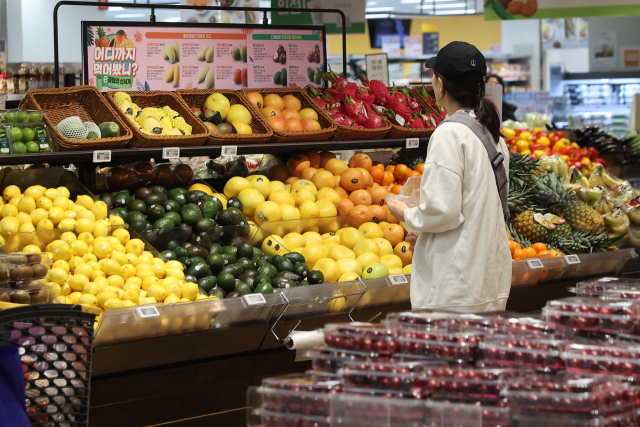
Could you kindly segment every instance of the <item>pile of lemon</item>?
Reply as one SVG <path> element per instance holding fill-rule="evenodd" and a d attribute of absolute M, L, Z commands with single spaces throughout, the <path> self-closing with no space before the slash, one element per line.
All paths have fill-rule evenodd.
<path fill-rule="evenodd" d="M 162 302 L 166 304 L 198 299 L 213 298 L 199 294 L 197 283 L 186 282 L 182 264 L 177 261 L 166 262 L 145 250 L 144 242 L 139 239 L 132 239 L 119 215 L 108 218 L 107 205 L 101 201 L 95 201 L 88 195 L 79 195 L 74 203 L 70 198 L 70 192 L 66 187 L 50 188 L 35 186 L 27 188 L 23 194 L 18 186 L 12 185 L 4 189 L 0 205 L 0 242 L 4 244 L 13 233 L 31 233 L 19 235 L 24 244 L 20 252 L 34 253 L 45 252 L 51 253 L 53 262 L 48 277 L 52 295 L 61 303 L 88 305 L 102 310 Z M 35 232 L 52 231 L 51 233 L 32 233 Z"/>
<path fill-rule="evenodd" d="M 303 233 L 291 232 L 283 236 L 271 235 L 264 240 L 261 247 L 262 251 L 274 255 L 282 255 L 288 252 L 300 252 L 305 258 L 305 262 L 310 269 L 322 271 L 326 281 L 333 282 L 353 281 L 357 278 L 372 278 L 385 277 L 392 274 L 411 274 L 411 252 L 404 250 L 408 244 L 404 242 L 397 244 L 394 249 L 388 239 L 383 238 L 382 228 L 377 223 L 367 222 L 358 228 L 350 227 L 339 229 L 336 233 L 331 232 L 322 234 L 312 231 L 308 231 Z"/>

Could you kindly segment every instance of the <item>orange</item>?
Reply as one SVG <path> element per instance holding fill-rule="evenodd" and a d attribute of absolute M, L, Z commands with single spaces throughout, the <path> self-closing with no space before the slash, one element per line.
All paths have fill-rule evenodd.
<path fill-rule="evenodd" d="M 329 168 L 325 166 L 329 160 L 337 158 L 335 154 L 329 151 L 326 151 L 321 153 L 320 158 L 320 167 L 325 168 L 329 171 Z M 335 172 L 334 175 L 336 175 Z"/>
<path fill-rule="evenodd" d="M 330 188 L 334 188 L 335 184 L 334 178 L 330 171 L 325 170 L 321 170 L 323 171 L 318 171 L 312 176 L 311 180 L 318 190 L 325 187 Z"/>
<path fill-rule="evenodd" d="M 407 166 L 403 164 L 398 164 L 394 170 L 394 175 L 398 180 L 405 179 L 411 171 Z"/>
<path fill-rule="evenodd" d="M 283 100 L 279 95 L 275 94 L 269 94 L 264 97 L 264 106 L 263 110 L 268 107 L 274 107 L 280 110 L 282 110 L 286 107 Z"/>
<path fill-rule="evenodd" d="M 421 164 L 417 164 L 414 168 L 414 171 L 416 171 L 420 173 L 420 174 L 424 173 L 424 163 L 419 163 Z"/>
<path fill-rule="evenodd" d="M 416 171 L 412 171 L 407 175 L 407 179 L 414 176 L 421 176 L 421 173 L 420 173 Z"/>
<path fill-rule="evenodd" d="M 398 195 L 398 193 L 399 195 L 402 188 L 402 185 L 393 185 L 391 189 L 390 188 L 390 193 Z"/>
<path fill-rule="evenodd" d="M 524 249 L 523 248 L 524 255 L 525 253 L 526 258 L 529 258 L 537 256 L 537 252 L 531 247 L 529 247 Z"/>
<path fill-rule="evenodd" d="M 282 118 L 286 120 L 287 119 L 291 118 L 295 118 L 299 120 L 301 119 L 299 113 L 295 110 L 288 108 L 287 108 L 282 111 Z"/>
<path fill-rule="evenodd" d="M 381 164 L 380 166 L 375 166 L 371 169 L 370 173 L 373 179 L 374 183 L 378 183 L 378 184 L 383 182 L 384 174 L 384 170 Z"/>
<path fill-rule="evenodd" d="M 540 256 L 549 255 L 549 252 L 547 251 L 541 251 L 537 253 L 537 256 Z"/>
<path fill-rule="evenodd" d="M 519 243 L 515 242 L 514 241 L 515 246 L 514 244 L 515 248 L 514 251 L 518 249 L 522 249 L 521 245 Z"/>
<path fill-rule="evenodd" d="M 386 221 L 393 224 L 398 224 L 399 222 L 391 213 L 391 211 L 387 209 L 385 212 L 385 221 Z"/>
<path fill-rule="evenodd" d="M 252 104 L 259 110 L 263 109 L 264 104 L 264 100 L 261 94 L 257 92 L 251 92 L 246 94 Z"/>
<path fill-rule="evenodd" d="M 383 206 L 377 205 L 372 205 L 368 207 L 372 214 L 372 220 L 377 223 L 379 223 L 385 220 L 385 215 L 386 211 Z"/>
<path fill-rule="evenodd" d="M 372 203 L 372 199 L 371 195 L 368 191 L 363 189 L 353 191 L 348 198 L 356 205 L 363 205 L 370 206 Z"/>
<path fill-rule="evenodd" d="M 393 247 L 397 246 L 404 238 L 404 231 L 400 225 L 396 224 L 387 224 L 383 229 L 383 237 L 389 241 Z"/>
<path fill-rule="evenodd" d="M 512 255 L 512 259 L 515 260 L 521 259 L 526 257 L 522 249 L 515 249 Z"/>
<path fill-rule="evenodd" d="M 317 169 L 313 167 L 306 167 L 301 173 L 301 177 L 304 179 L 311 180 L 313 176 L 317 173 Z"/>
<path fill-rule="evenodd" d="M 363 168 L 356 168 L 361 171 L 364 177 L 364 184 L 362 188 L 366 189 L 371 187 L 373 184 L 373 179 L 371 175 L 367 169 Z"/>
<path fill-rule="evenodd" d="M 285 122 L 283 118 L 278 116 L 268 116 L 267 121 L 271 127 L 275 130 L 280 131 L 284 131 L 285 129 Z"/>
<path fill-rule="evenodd" d="M 313 130 L 320 130 L 321 126 L 317 120 L 313 119 L 302 119 L 301 122 L 302 127 L 304 131 Z"/>
<path fill-rule="evenodd" d="M 341 174 L 341 186 L 348 191 L 353 191 L 363 188 L 365 182 L 365 177 L 362 172 L 358 169 L 354 168 L 349 168 Z"/>
<path fill-rule="evenodd" d="M 362 168 L 370 171 L 372 167 L 372 162 L 371 157 L 364 153 L 358 153 L 351 157 L 349 161 L 349 167 L 354 168 Z"/>
<path fill-rule="evenodd" d="M 310 166 L 316 168 L 316 169 L 320 168 L 321 155 L 318 151 L 313 149 L 308 149 L 304 154 L 309 158 L 310 162 Z"/>
<path fill-rule="evenodd" d="M 385 166 L 385 171 L 389 171 L 393 173 L 395 169 L 396 165 L 393 165 L 391 164 L 386 167 Z"/>
<path fill-rule="evenodd" d="M 394 247 L 394 254 L 399 256 L 403 262 L 403 266 L 405 266 L 412 263 L 412 259 L 413 255 L 412 251 L 409 249 L 411 245 L 407 242 L 402 242 Z"/>
<path fill-rule="evenodd" d="M 533 249 L 538 253 L 548 250 L 546 245 L 543 243 L 534 243 L 532 246 Z"/>
<path fill-rule="evenodd" d="M 284 106 L 284 109 L 291 109 L 297 112 L 301 110 L 301 103 L 299 99 L 294 96 L 289 94 L 290 95 L 286 95 L 282 98 Z"/>
<path fill-rule="evenodd" d="M 297 154 L 289 158 L 287 164 L 287 168 L 290 173 L 296 176 L 300 177 L 303 170 L 310 167 L 310 163 L 309 158 L 305 155 L 301 154 Z"/>
<path fill-rule="evenodd" d="M 262 109 L 261 112 L 264 117 L 268 119 L 268 118 L 273 116 L 282 118 L 282 111 L 279 109 L 275 107 L 271 106 L 267 106 Z"/>
<path fill-rule="evenodd" d="M 320 166 L 331 172 L 334 176 L 336 175 L 340 175 L 344 172 L 349 168 L 348 164 L 342 160 L 335 158 L 328 159 L 323 166 L 322 156 L 326 153 L 322 153 L 321 158 Z"/>
<path fill-rule="evenodd" d="M 516 249 L 516 245 L 520 246 L 515 242 L 513 241 L 509 241 L 509 246 L 510 252 L 513 256 L 513 254 Z"/>
<path fill-rule="evenodd" d="M 300 120 L 294 117 L 291 117 L 285 120 L 285 131 L 301 131 L 303 130 L 302 125 Z"/>
<path fill-rule="evenodd" d="M 555 250 L 551 250 L 550 252 L 549 250 L 549 255 L 553 256 L 554 257 L 562 257 L 563 255 L 559 252 Z"/>
<path fill-rule="evenodd" d="M 395 181 L 395 177 L 392 171 L 384 171 L 383 174 L 383 178 L 381 184 L 383 186 L 388 186 L 394 183 Z"/>
<path fill-rule="evenodd" d="M 337 191 L 341 198 L 348 198 L 349 195 L 345 189 L 338 185 L 334 188 Z"/>
<path fill-rule="evenodd" d="M 373 213 L 368 209 L 368 206 L 364 205 L 357 205 L 349 211 L 349 216 L 351 217 L 350 224 L 357 228 L 362 224 L 371 221 L 373 217 Z"/>
<path fill-rule="evenodd" d="M 380 186 L 376 187 L 375 186 L 366 190 L 371 194 L 372 204 L 381 206 L 386 205 L 386 198 L 388 194 L 388 190 L 384 187 Z"/>
<path fill-rule="evenodd" d="M 341 215 L 345 215 L 350 213 L 351 209 L 353 209 L 355 205 L 354 204 L 350 199 L 346 198 L 341 198 L 341 201 L 339 206 L 339 210 L 338 214 Z"/>

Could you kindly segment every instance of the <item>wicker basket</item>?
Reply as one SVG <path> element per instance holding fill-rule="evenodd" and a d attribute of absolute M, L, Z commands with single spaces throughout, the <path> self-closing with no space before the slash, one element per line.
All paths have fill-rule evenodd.
<path fill-rule="evenodd" d="M 183 146 L 199 146 L 205 143 L 210 134 L 202 121 L 195 117 L 187 105 L 175 92 L 163 91 L 124 91 L 131 97 L 132 101 L 142 109 L 149 107 L 161 108 L 167 106 L 179 113 L 192 128 L 192 135 L 184 135 L 180 136 L 170 135 L 159 135 L 155 136 L 144 134 L 127 118 L 114 101 L 113 97 L 116 92 L 112 91 L 105 94 L 106 98 L 133 132 L 133 137 L 131 141 L 131 146 L 138 148 L 168 147 Z"/>
<path fill-rule="evenodd" d="M 318 121 L 321 127 L 321 130 L 297 131 L 282 131 L 274 130 L 270 142 L 281 143 L 295 143 L 325 141 L 329 140 L 336 130 L 336 124 L 309 98 L 304 96 L 304 91 L 298 88 L 275 88 L 271 89 L 242 89 L 242 94 L 251 105 L 254 114 L 261 114 L 255 106 L 248 101 L 247 93 L 256 92 L 260 93 L 263 97 L 269 94 L 276 94 L 282 97 L 289 94 L 294 96 L 300 100 L 302 108 L 312 108 L 318 115 Z"/>
<path fill-rule="evenodd" d="M 253 114 L 251 128 L 254 133 L 250 135 L 240 134 L 211 134 L 204 145 L 251 144 L 259 144 L 266 143 L 273 135 L 271 128 L 261 114 Z M 241 104 L 251 110 L 251 105 L 242 95 L 239 91 L 234 90 L 212 89 L 181 89 L 176 92 L 188 106 L 201 108 L 208 96 L 214 93 L 221 93 L 229 100 L 231 105 Z"/>
<path fill-rule="evenodd" d="M 24 108 L 41 110 L 47 113 L 43 117 L 45 123 L 49 129 L 49 133 L 56 146 L 58 151 L 69 151 L 124 148 L 131 141 L 133 134 L 126 122 L 105 100 L 99 91 L 94 86 L 74 86 L 74 87 L 51 89 L 37 89 L 28 91 L 20 106 Z M 56 125 L 65 119 L 74 116 L 78 116 L 84 121 L 91 121 L 97 124 L 108 122 L 116 122 L 120 128 L 120 137 L 93 139 L 72 139 L 64 137 L 57 129 Z"/>
<path fill-rule="evenodd" d="M 335 121 L 329 117 L 336 127 L 336 130 L 331 139 L 338 141 L 361 140 L 369 139 L 373 140 L 378 139 L 383 139 L 391 129 L 391 125 L 389 124 L 382 128 L 376 129 L 363 129 L 350 127 L 335 123 Z M 302 92 L 304 97 L 310 101 L 314 105 L 316 105 L 312 98 L 309 94 L 307 89 L 303 89 Z M 322 113 L 327 117 L 326 112 Z"/>
<path fill-rule="evenodd" d="M 440 120 L 440 121 L 444 120 L 441 114 L 433 107 L 428 103 L 426 98 L 421 94 L 421 89 L 418 85 L 410 89 L 410 93 L 420 102 L 421 100 L 427 106 L 429 111 L 435 114 Z M 425 88 L 431 97 L 435 97 L 435 94 L 432 85 L 425 85 Z"/>
<path fill-rule="evenodd" d="M 387 139 L 426 137 L 431 135 L 436 128 L 432 126 L 421 129 L 417 129 L 409 128 L 393 124 L 391 124 L 391 129 L 387 135 Z M 423 97 L 419 97 L 414 93 L 412 88 L 408 88 L 410 95 L 421 105 L 421 110 L 427 113 L 427 114 L 436 113 L 434 109 L 425 101 Z"/>

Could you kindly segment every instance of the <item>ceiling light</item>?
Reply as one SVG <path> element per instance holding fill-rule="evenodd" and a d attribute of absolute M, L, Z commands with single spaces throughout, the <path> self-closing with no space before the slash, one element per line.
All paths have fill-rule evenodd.
<path fill-rule="evenodd" d="M 125 9 L 122 7 L 110 7 L 112 6 L 108 7 L 108 11 L 121 11 Z"/>
<path fill-rule="evenodd" d="M 392 11 L 396 8 L 392 7 L 375 7 L 373 8 L 366 8 L 366 12 L 385 12 Z"/>
<path fill-rule="evenodd" d="M 145 14 L 141 14 L 117 14 L 113 16 L 116 18 L 141 18 L 145 17 Z"/>

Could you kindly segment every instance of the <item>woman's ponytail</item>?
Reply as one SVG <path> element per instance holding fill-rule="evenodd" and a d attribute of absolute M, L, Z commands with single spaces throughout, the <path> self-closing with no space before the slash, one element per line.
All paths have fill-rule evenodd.
<path fill-rule="evenodd" d="M 495 142 L 498 142 L 501 135 L 500 131 L 501 129 L 501 124 L 499 116 L 495 106 L 489 99 L 484 96 L 479 99 L 479 104 L 477 108 L 476 115 L 477 120 L 486 127 L 492 136 Z M 482 91 L 484 94 L 484 87 L 485 83 L 481 81 Z"/>

